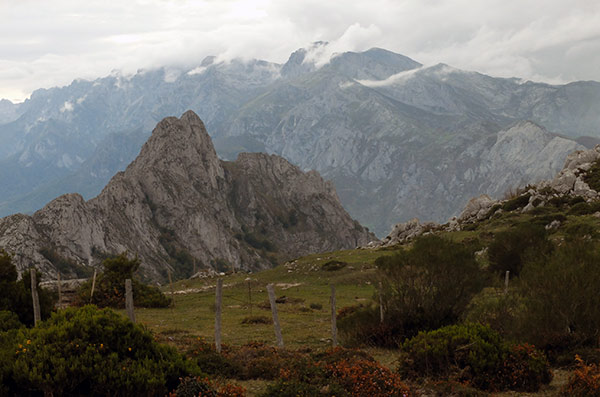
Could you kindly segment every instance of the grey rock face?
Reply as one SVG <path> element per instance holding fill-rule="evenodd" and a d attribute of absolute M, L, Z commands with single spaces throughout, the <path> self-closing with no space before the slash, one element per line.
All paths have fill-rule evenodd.
<path fill-rule="evenodd" d="M 195 113 L 188 111 L 179 119 L 170 116 L 159 123 L 137 157 L 124 171 L 117 174 L 96 198 L 86 202 L 77 194 L 64 195 L 51 202 L 31 217 L 16 215 L 0 220 L 0 246 L 13 254 L 19 270 L 33 263 L 45 272 L 52 273 L 56 270 L 39 252 L 43 247 L 53 247 L 63 256 L 81 263 L 98 263 L 104 253 L 114 254 L 126 251 L 140 255 L 145 276 L 151 279 L 161 279 L 166 269 L 184 266 L 177 259 L 183 253 L 196 260 L 201 267 L 232 266 L 245 269 L 258 269 L 270 266 L 275 258 L 289 258 L 313 252 L 356 247 L 375 237 L 348 216 L 342 207 L 331 183 L 325 181 L 315 172 L 303 173 L 300 169 L 278 156 L 261 154 L 243 154 L 234 162 L 224 162 L 218 159 L 204 125 Z"/>

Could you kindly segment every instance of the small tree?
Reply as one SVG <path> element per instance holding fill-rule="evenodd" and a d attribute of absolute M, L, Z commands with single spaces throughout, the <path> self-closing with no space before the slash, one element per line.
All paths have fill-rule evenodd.
<path fill-rule="evenodd" d="M 382 299 L 386 314 L 383 324 L 379 324 L 377 308 L 360 309 L 341 320 L 339 325 L 342 336 L 351 334 L 353 338 L 368 338 L 362 342 L 387 345 L 398 344 L 406 338 L 416 335 L 418 331 L 435 329 L 456 322 L 464 311 L 471 298 L 482 289 L 487 278 L 487 273 L 481 270 L 475 259 L 473 250 L 464 245 L 433 235 L 429 235 L 417 239 L 411 249 L 405 249 L 392 256 L 384 256 L 376 259 L 377 271 L 382 283 Z M 361 332 L 361 328 L 365 328 L 365 332 Z"/>
<path fill-rule="evenodd" d="M 0 249 L 0 310 L 6 310 L 14 313 L 19 317 L 19 321 L 29 326 L 33 325 L 34 321 L 31 291 L 31 280 L 29 271 L 24 271 L 20 280 L 18 280 L 17 271 L 15 266 L 12 262 L 11 256 L 3 250 Z M 42 278 L 42 274 L 38 271 L 36 273 L 38 283 L 36 287 L 38 292 L 42 319 L 48 318 L 53 309 L 57 297 L 52 293 L 39 287 L 39 282 Z"/>
<path fill-rule="evenodd" d="M 92 280 L 91 280 L 82 285 L 78 293 L 78 301 L 80 305 L 88 303 L 92 303 L 100 307 L 124 308 L 125 304 L 125 279 L 132 279 L 133 291 L 136 306 L 141 307 L 167 307 L 171 302 L 158 288 L 146 285 L 134 279 L 134 273 L 139 269 L 141 262 L 137 256 L 130 260 L 125 252 L 118 255 L 107 258 L 102 262 L 104 270 L 97 278 L 93 297 L 90 300 Z"/>
<path fill-rule="evenodd" d="M 534 224 L 527 223 L 519 225 L 513 229 L 506 231 L 497 233 L 493 241 L 488 248 L 488 256 L 491 270 L 498 273 L 504 274 L 505 271 L 510 271 L 510 275 L 518 276 L 528 255 L 543 255 L 552 251 L 553 247 L 551 243 L 547 238 L 547 233 L 543 226 Z"/>
<path fill-rule="evenodd" d="M 551 254 L 530 258 L 523 268 L 521 279 L 521 291 L 526 299 L 527 309 L 521 325 L 528 340 L 539 346 L 548 348 L 562 344 L 597 344 L 600 330 L 600 306 L 597 302 L 598 287 L 600 283 L 600 254 L 597 243 L 583 240 L 566 241 Z"/>

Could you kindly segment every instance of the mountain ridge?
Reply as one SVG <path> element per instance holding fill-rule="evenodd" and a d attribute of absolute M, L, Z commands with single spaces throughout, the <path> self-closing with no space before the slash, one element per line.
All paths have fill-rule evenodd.
<path fill-rule="evenodd" d="M 144 277 L 156 280 L 165 279 L 168 268 L 183 277 L 191 275 L 192 261 L 196 261 L 199 268 L 235 267 L 239 269 L 254 270 L 272 266 L 273 261 L 317 251 L 354 247 L 374 238 L 344 211 L 332 185 L 324 181 L 316 172 L 304 173 L 279 156 L 260 154 L 240 155 L 239 162 L 224 162 L 218 158 L 203 123 L 195 113 L 188 111 L 179 118 L 169 117 L 160 121 L 138 156 L 125 170 L 117 173 L 98 196 L 86 202 L 79 194 L 68 194 L 59 197 L 31 216 L 13 215 L 0 220 L 0 245 L 13 254 L 17 266 L 20 270 L 35 262 L 45 273 L 54 274 L 57 269 L 43 254 L 45 249 L 54 249 L 58 254 L 72 263 L 72 268 L 61 270 L 67 273 L 77 270 L 75 263 L 97 265 L 105 255 L 126 251 L 140 256 Z"/>

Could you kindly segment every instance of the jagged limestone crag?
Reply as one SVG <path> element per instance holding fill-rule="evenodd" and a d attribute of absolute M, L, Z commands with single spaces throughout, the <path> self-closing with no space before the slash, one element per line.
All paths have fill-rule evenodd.
<path fill-rule="evenodd" d="M 586 150 L 578 150 L 568 155 L 561 171 L 551 180 L 544 180 L 534 185 L 528 185 L 527 191 L 521 191 L 518 196 L 526 198 L 522 205 L 517 205 L 516 211 L 527 212 L 537 207 L 544 206 L 552 199 L 566 196 L 575 197 L 582 197 L 587 203 L 600 199 L 600 193 L 593 189 L 585 182 L 585 178 L 596 162 L 600 160 L 600 144 L 592 149 Z M 444 226 L 429 222 L 422 225 L 417 218 L 404 223 L 396 224 L 390 234 L 381 241 L 370 242 L 365 248 L 375 248 L 383 246 L 390 246 L 407 242 L 418 236 L 433 230 L 458 231 L 466 225 L 475 223 L 503 211 L 503 206 L 511 199 L 496 200 L 485 194 L 471 199 L 458 217 L 452 217 Z M 546 229 L 554 229 L 560 226 L 560 221 L 555 220 L 546 225 Z"/>
<path fill-rule="evenodd" d="M 13 254 L 18 268 L 22 269 L 32 263 L 47 272 L 55 273 L 54 266 L 39 252 L 45 247 L 52 247 L 62 256 L 80 263 L 98 263 L 103 255 L 127 251 L 139 255 L 145 276 L 154 279 L 163 279 L 167 268 L 177 267 L 184 258 L 196 260 L 199 267 L 230 266 L 247 269 L 271 267 L 273 258 L 288 258 L 313 252 L 356 247 L 373 239 L 374 235 L 351 218 L 342 207 L 331 183 L 324 181 L 315 171 L 305 173 L 279 156 L 256 153 L 240 155 L 234 163 L 219 160 L 204 125 L 195 113 L 188 111 L 179 119 L 170 116 L 159 123 L 135 160 L 123 172 L 117 173 L 97 197 L 86 202 L 79 194 L 67 194 L 56 199 L 30 217 L 19 214 L 0 219 L 0 246 Z"/>

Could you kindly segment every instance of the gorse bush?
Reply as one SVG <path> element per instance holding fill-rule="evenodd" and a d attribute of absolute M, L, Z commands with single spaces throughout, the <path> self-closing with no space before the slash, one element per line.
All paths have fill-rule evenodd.
<path fill-rule="evenodd" d="M 385 310 L 384 324 L 380 324 L 378 310 L 374 308 L 358 310 L 339 323 L 340 333 L 348 343 L 370 343 L 377 344 L 378 340 L 369 339 L 367 335 L 380 335 L 384 345 L 401 342 L 406 338 L 414 336 L 421 330 L 430 330 L 454 323 L 460 318 L 472 297 L 482 289 L 488 278 L 487 273 L 481 270 L 474 256 L 473 248 L 432 235 L 417 238 L 411 249 L 405 249 L 392 256 L 384 256 L 376 259 L 377 271 L 382 284 L 382 298 Z"/>
<path fill-rule="evenodd" d="M 528 345 L 509 347 L 498 333 L 486 326 L 477 324 L 448 326 L 434 331 L 423 332 L 402 344 L 403 353 L 401 357 L 399 369 L 400 373 L 414 378 L 427 377 L 442 379 L 448 378 L 469 383 L 484 390 L 501 390 L 508 389 L 526 391 L 537 391 L 541 385 L 551 380 L 548 362 L 543 354 Z"/>
<path fill-rule="evenodd" d="M 172 348 L 154 342 L 151 334 L 122 316 L 107 309 L 100 310 L 92 305 L 81 308 L 70 308 L 54 314 L 51 318 L 35 328 L 19 332 L 13 341 L 12 369 L 10 376 L 17 395 L 43 393 L 49 395 L 124 396 L 134 395 L 147 396 L 163 396 L 178 385 L 180 377 L 200 374 L 199 370 L 191 361 L 187 361 Z"/>
<path fill-rule="evenodd" d="M 93 297 L 90 299 L 92 283 L 91 279 L 80 287 L 77 297 L 77 303 L 80 305 L 91 303 L 100 307 L 125 308 L 125 279 L 132 279 L 132 287 L 135 307 L 149 307 L 153 308 L 168 307 L 171 302 L 158 288 L 146 285 L 134 279 L 133 276 L 141 264 L 139 258 L 129 259 L 126 252 L 119 255 L 110 257 L 105 259 L 102 263 L 104 267 L 104 272 L 97 276 Z"/>

